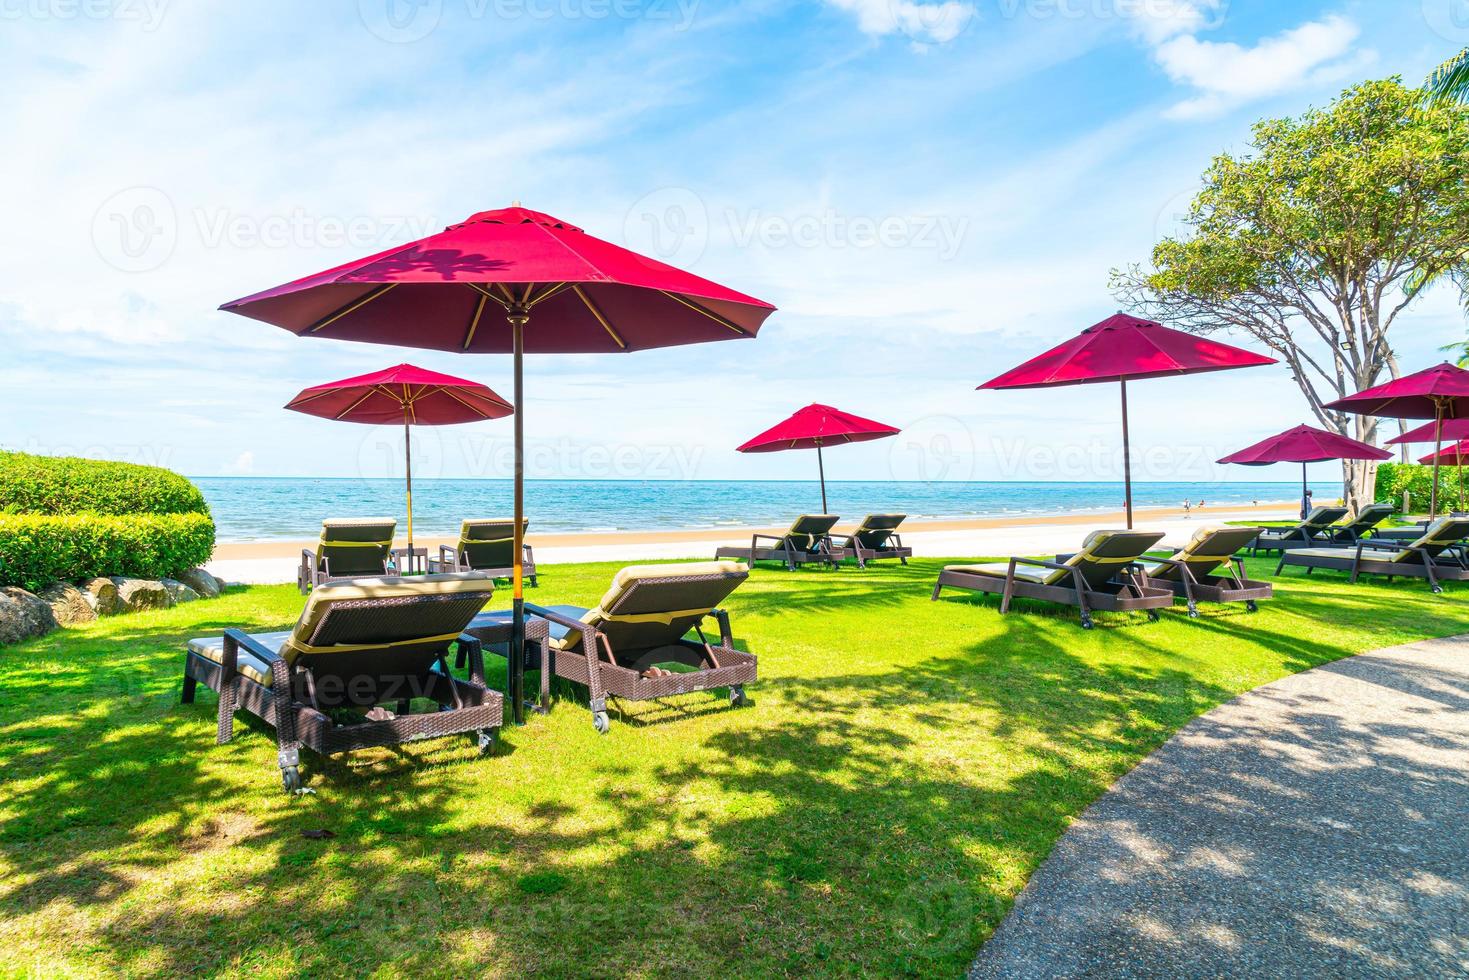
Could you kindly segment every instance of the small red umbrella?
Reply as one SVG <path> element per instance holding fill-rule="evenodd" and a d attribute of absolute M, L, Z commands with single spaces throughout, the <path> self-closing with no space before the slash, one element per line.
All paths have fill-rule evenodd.
<path fill-rule="evenodd" d="M 1386 445 L 1399 445 L 1424 442 L 1433 442 L 1438 438 L 1457 441 L 1469 438 L 1469 417 L 1459 419 L 1446 419 L 1442 422 L 1441 431 L 1435 432 L 1440 427 L 1434 422 L 1428 422 L 1386 441 Z"/>
<path fill-rule="evenodd" d="M 1335 459 L 1359 459 L 1382 460 L 1391 459 L 1391 453 L 1339 434 L 1302 424 L 1219 459 L 1220 464 L 1265 465 L 1283 462 L 1300 463 L 1302 476 L 1302 500 L 1301 513 L 1303 520 L 1308 511 L 1306 463 Z"/>
<path fill-rule="evenodd" d="M 1466 457 L 1469 457 L 1469 439 L 1463 439 L 1450 446 L 1444 447 L 1436 453 L 1432 453 L 1419 459 L 1420 464 L 1434 463 L 1454 466 L 1456 470 L 1460 513 L 1464 511 L 1465 505 L 1463 478 L 1463 468 Z M 1462 428 L 1446 421 L 1443 427 L 1446 434 L 1451 427 Z M 1465 420 L 1455 420 L 1461 422 Z"/>
<path fill-rule="evenodd" d="M 741 453 L 759 453 L 798 449 L 813 449 L 817 451 L 823 514 L 827 509 L 822 452 L 823 446 L 868 441 L 897 435 L 900 429 L 820 404 L 811 404 L 795 412 L 788 418 L 736 448 Z"/>
<path fill-rule="evenodd" d="M 1276 363 L 1272 358 L 1166 327 L 1153 321 L 1118 313 L 1082 331 L 1079 335 L 979 386 L 983 389 L 1033 388 L 1118 381 L 1121 391 L 1126 520 L 1130 529 L 1133 523 L 1127 395 L 1127 380 L 1200 373 Z"/>
<path fill-rule="evenodd" d="M 410 554 L 413 546 L 413 527 L 410 425 L 445 425 L 500 418 L 513 414 L 513 408 L 493 390 L 482 384 L 402 363 L 393 368 L 302 389 L 284 408 L 332 420 L 376 425 L 402 423 L 404 427 L 407 506 L 407 537 Z"/>
<path fill-rule="evenodd" d="M 1469 417 L 1469 372 L 1450 363 L 1445 362 L 1329 403 L 1326 408 L 1358 414 L 1395 418 L 1434 419 L 1435 445 L 1431 491 L 1430 517 L 1437 516 L 1439 461 L 1436 454 L 1442 440 L 1443 424 L 1447 420 Z"/>
<path fill-rule="evenodd" d="M 508 699 L 515 722 L 523 721 L 522 697 L 524 634 L 522 547 L 523 512 L 523 354 L 528 353 L 619 353 L 720 340 L 753 338 L 774 308 L 768 303 L 599 239 L 556 217 L 517 206 L 475 214 L 439 233 L 225 304 L 222 309 L 279 326 L 299 335 L 462 352 L 513 353 L 514 415 L 513 633 L 510 652 Z"/>

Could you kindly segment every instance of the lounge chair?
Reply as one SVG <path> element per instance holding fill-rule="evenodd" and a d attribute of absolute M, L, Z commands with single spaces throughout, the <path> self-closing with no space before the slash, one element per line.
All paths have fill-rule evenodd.
<path fill-rule="evenodd" d="M 299 748 L 303 745 L 323 755 L 469 732 L 483 753 L 492 751 L 502 719 L 503 698 L 486 686 L 480 641 L 461 632 L 491 597 L 494 585 L 488 577 L 476 574 L 367 578 L 325 584 L 313 590 L 295 626 L 289 631 L 249 634 L 237 629 L 188 641 L 182 691 L 182 703 L 193 703 L 197 683 L 219 692 L 217 744 L 231 741 L 235 712 L 245 709 L 276 729 L 279 766 L 286 791 L 300 791 Z M 470 680 L 453 679 L 445 659 L 451 643 L 458 642 L 470 663 Z M 432 711 L 410 712 L 414 698 L 434 702 Z"/>
<path fill-rule="evenodd" d="M 1350 572 L 1353 584 L 1362 573 L 1380 575 L 1426 578 L 1435 594 L 1443 592 L 1440 582 L 1444 580 L 1469 581 L 1469 568 L 1459 551 L 1469 533 L 1469 518 L 1444 517 L 1434 521 L 1418 539 L 1398 547 L 1388 544 L 1373 549 L 1371 541 L 1361 542 L 1352 548 L 1312 548 L 1287 550 L 1282 554 L 1276 570 L 1278 576 L 1286 565 L 1306 568 L 1309 575 L 1316 567 Z"/>
<path fill-rule="evenodd" d="M 1347 514 L 1347 508 L 1338 506 L 1319 506 L 1312 509 L 1306 518 L 1293 527 L 1262 530 L 1251 545 L 1251 555 L 1261 552 L 1283 551 L 1291 546 L 1303 546 L 1322 541 L 1329 541 L 1331 536 L 1330 527 Z"/>
<path fill-rule="evenodd" d="M 715 560 L 743 560 L 753 566 L 759 561 L 783 561 L 791 571 L 806 563 L 826 564 L 837 567 L 846 554 L 834 544 L 830 532 L 840 518 L 834 515 L 801 515 L 783 535 L 752 534 L 750 548 L 727 546 L 717 547 Z"/>
<path fill-rule="evenodd" d="M 390 566 L 396 521 L 390 518 L 323 519 L 318 545 L 315 550 L 303 548 L 298 573 L 298 587 L 303 595 L 316 586 L 336 580 L 389 575 L 392 570 Z"/>
<path fill-rule="evenodd" d="M 1078 606 L 1082 628 L 1092 629 L 1091 611 L 1146 611 L 1150 620 L 1158 619 L 1158 610 L 1170 606 L 1174 600 L 1173 590 L 1150 585 L 1146 574 L 1137 564 L 1142 555 L 1163 537 L 1162 532 L 1110 530 L 1099 530 L 1087 535 L 1081 551 L 1061 561 L 1016 557 L 1005 562 L 947 566 L 938 577 L 931 598 L 937 600 L 944 586 L 1001 595 L 1000 613 L 1007 613 L 1014 596 Z"/>
<path fill-rule="evenodd" d="M 1349 521 L 1328 528 L 1328 540 L 1334 544 L 1355 545 L 1370 534 L 1375 538 L 1381 535 L 1379 525 L 1390 517 L 1395 509 L 1391 505 L 1386 503 L 1373 503 L 1365 506 Z"/>
<path fill-rule="evenodd" d="M 477 519 L 462 521 L 458 543 L 454 545 L 440 545 L 438 560 L 430 563 L 430 572 L 457 572 L 478 571 L 503 579 L 513 576 L 513 519 Z M 531 546 L 523 540 L 528 521 L 522 520 L 523 560 L 521 572 L 530 586 L 537 586 L 536 570 Z"/>
<path fill-rule="evenodd" d="M 1218 603 L 1243 602 L 1250 612 L 1257 611 L 1257 600 L 1271 598 L 1274 590 L 1270 583 L 1252 581 L 1246 577 L 1242 561 L 1235 554 L 1248 545 L 1262 529 L 1253 527 L 1200 528 L 1183 549 L 1178 550 L 1169 558 L 1145 559 L 1148 584 L 1169 589 L 1186 599 L 1189 617 L 1198 616 L 1197 603 L 1202 601 Z M 1222 568 L 1224 573 L 1216 574 Z"/>
<path fill-rule="evenodd" d="M 859 566 L 864 568 L 867 562 L 883 558 L 897 558 L 904 566 L 913 553 L 912 549 L 904 546 L 895 529 L 907 518 L 905 514 L 873 514 L 867 516 L 851 534 L 834 536 L 835 545 L 847 555 L 855 556 Z"/>
<path fill-rule="evenodd" d="M 747 567 L 734 561 L 631 565 L 619 571 L 597 606 L 583 611 L 526 604 L 526 612 L 550 622 L 553 633 L 549 653 L 553 673 L 586 687 L 595 727 L 604 734 L 609 729 L 606 696 L 642 701 L 728 686 L 731 705 L 745 704 L 744 685 L 756 679 L 757 657 L 734 648 L 728 614 L 717 606 L 748 577 Z M 711 643 L 701 628 L 704 618 L 712 616 L 720 629 L 718 643 Z"/>

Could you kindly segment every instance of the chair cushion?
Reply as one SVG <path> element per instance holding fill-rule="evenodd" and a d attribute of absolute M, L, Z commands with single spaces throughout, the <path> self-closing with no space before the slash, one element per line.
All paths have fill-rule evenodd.
<path fill-rule="evenodd" d="M 264 661 L 240 647 L 237 658 L 237 668 L 241 674 L 265 686 L 271 685 L 270 668 Z M 192 638 L 186 645 L 189 651 L 215 663 L 223 664 L 223 636 Z M 248 634 L 268 649 L 278 653 L 282 645 L 290 635 L 290 631 Z"/>
<path fill-rule="evenodd" d="M 945 566 L 945 571 L 983 575 L 1004 579 L 1008 575 L 1009 561 L 1001 562 Z M 1065 574 L 1054 569 L 1017 563 L 1015 577 L 1019 580 L 1041 584 L 1047 584 L 1047 580 L 1054 575 Z"/>
<path fill-rule="evenodd" d="M 405 577 L 375 577 L 351 579 L 329 583 L 313 590 L 295 626 L 281 650 L 282 656 L 293 663 L 297 656 L 308 653 L 318 627 L 331 609 L 340 603 L 358 600 L 389 600 L 433 596 L 463 596 L 467 599 L 478 600 L 480 608 L 489 601 L 494 591 L 493 579 L 481 573 L 467 572 Z M 423 612 L 405 608 L 404 614 L 408 620 L 390 632 L 404 636 L 433 636 L 440 630 L 426 626 L 422 632 L 416 632 L 410 625 Z M 382 637 L 384 646 L 400 639 L 385 632 Z M 341 641 L 352 643 L 371 643 L 368 637 Z M 377 618 L 392 618 L 391 613 L 377 612 Z M 465 624 L 473 616 L 463 616 Z"/>

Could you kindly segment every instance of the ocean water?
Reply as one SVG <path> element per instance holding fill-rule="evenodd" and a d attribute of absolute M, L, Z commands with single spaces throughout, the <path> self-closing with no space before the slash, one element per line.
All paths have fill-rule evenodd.
<path fill-rule="evenodd" d="M 526 511 L 534 531 L 553 532 L 736 528 L 786 524 L 796 515 L 821 511 L 820 491 L 816 481 L 536 481 L 526 483 Z M 403 482 L 389 479 L 239 478 L 195 478 L 211 506 L 221 541 L 315 538 L 324 517 L 397 516 L 402 533 L 405 511 Z M 828 482 L 829 510 L 853 521 L 871 512 L 902 512 L 914 519 L 994 517 L 1119 510 L 1124 499 L 1121 483 L 915 482 Z M 414 481 L 415 535 L 452 535 L 463 518 L 509 516 L 512 504 L 512 486 L 509 480 L 433 479 Z M 1184 500 L 1213 506 L 1299 499 L 1299 482 L 1233 482 L 1225 483 L 1134 483 L 1136 507 L 1179 506 Z M 1318 500 L 1333 500 L 1341 495 L 1340 483 L 1312 484 Z"/>

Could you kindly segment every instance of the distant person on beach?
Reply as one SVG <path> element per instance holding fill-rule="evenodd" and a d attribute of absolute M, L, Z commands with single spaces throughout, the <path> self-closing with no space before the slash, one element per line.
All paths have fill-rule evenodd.
<path fill-rule="evenodd" d="M 1185 499 L 1182 504 L 1185 514 L 1186 519 L 1189 519 L 1192 505 L 1189 499 Z"/>
<path fill-rule="evenodd" d="M 1201 499 L 1197 505 L 1198 509 L 1203 509 L 1205 506 L 1205 501 Z"/>

